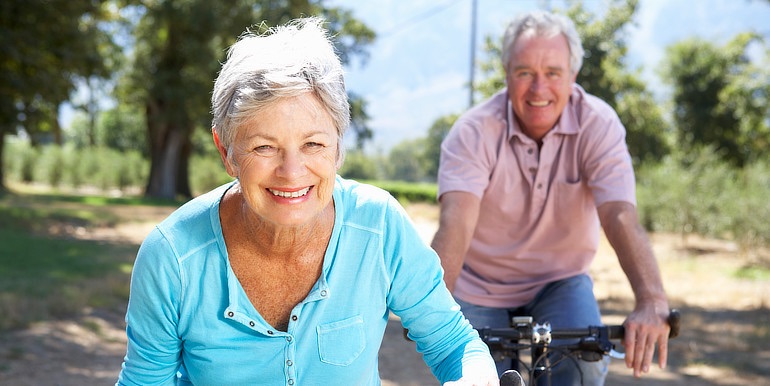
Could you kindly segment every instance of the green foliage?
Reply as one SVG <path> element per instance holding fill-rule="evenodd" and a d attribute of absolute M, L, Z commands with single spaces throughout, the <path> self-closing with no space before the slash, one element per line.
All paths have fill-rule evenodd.
<path fill-rule="evenodd" d="M 206 155 L 194 155 L 191 159 L 191 166 L 190 181 L 191 187 L 195 195 L 204 193 L 233 180 L 233 178 L 226 171 L 218 154 L 210 154 Z"/>
<path fill-rule="evenodd" d="M 424 163 L 423 150 L 425 147 L 426 139 L 421 138 L 419 139 L 403 141 L 392 148 L 388 158 L 388 162 L 386 166 L 386 175 L 388 179 L 412 182 L 424 181 L 428 178 L 425 174 L 426 168 Z"/>
<path fill-rule="evenodd" d="M 635 93 L 623 93 L 617 103 L 616 110 L 627 131 L 626 140 L 629 151 L 636 166 L 646 163 L 656 163 L 672 152 L 673 133 L 669 125 L 664 119 L 657 104 L 650 93 L 646 91 Z"/>
<path fill-rule="evenodd" d="M 696 153 L 669 157 L 659 164 L 647 164 L 637 171 L 637 190 L 641 220 L 650 231 L 675 231 L 683 235 L 696 234 L 732 240 L 747 248 L 770 243 L 770 224 L 766 220 L 770 215 L 770 208 L 767 204 L 767 198 L 770 193 L 770 183 L 766 173 L 770 170 L 767 162 L 756 163 L 745 169 L 737 169 L 722 161 L 713 150 L 705 148 Z"/>
<path fill-rule="evenodd" d="M 105 191 L 115 189 L 125 192 L 129 190 L 138 190 L 145 182 L 147 177 L 148 163 L 139 152 L 133 150 L 121 151 L 101 147 L 77 149 L 73 146 L 48 145 L 37 148 L 33 147 L 26 141 L 15 140 L 7 142 L 5 152 L 5 161 L 8 172 L 7 180 L 28 183 L 38 183 L 57 188 L 94 188 Z"/>
<path fill-rule="evenodd" d="M 768 123 L 770 112 L 767 102 L 770 91 L 770 73 L 766 67 L 752 65 L 746 53 L 751 43 L 758 43 L 758 36 L 744 32 L 722 46 L 700 39 L 691 39 L 679 42 L 667 48 L 662 74 L 673 86 L 674 118 L 678 143 L 688 152 L 710 146 L 724 159 L 738 166 L 765 156 L 767 146 L 770 141 L 770 130 Z"/>
<path fill-rule="evenodd" d="M 438 173 L 440 158 L 441 144 L 458 118 L 460 114 L 451 114 L 438 118 L 429 128 L 427 137 L 424 143 L 422 154 L 423 161 L 422 162 L 425 168 L 425 174 L 427 178 L 432 181 L 436 181 Z"/>
<path fill-rule="evenodd" d="M 502 36 L 495 38 L 491 36 L 486 36 L 484 40 L 483 55 L 487 58 L 478 62 L 478 70 L 481 75 L 479 80 L 474 83 L 474 94 L 478 94 L 482 99 L 486 99 L 506 87 L 506 78 L 504 69 L 501 58 L 502 56 Z"/>
<path fill-rule="evenodd" d="M 369 117 L 366 111 L 367 103 L 363 98 L 353 93 L 349 93 L 350 113 L 351 118 L 350 129 L 356 134 L 356 149 L 361 150 L 363 149 L 366 142 L 372 139 L 373 133 L 371 129 L 368 125 Z"/>
<path fill-rule="evenodd" d="M 378 162 L 378 157 L 373 157 L 367 156 L 362 150 L 354 150 L 346 152 L 344 163 L 337 173 L 346 178 L 358 180 L 377 180 L 383 178 L 384 173 L 381 169 L 382 162 Z"/>
<path fill-rule="evenodd" d="M 411 140 L 402 141 L 392 148 L 387 158 L 387 162 L 385 166 L 385 175 L 387 179 L 414 182 L 428 181 L 435 182 L 437 177 L 440 157 L 441 144 L 444 139 L 459 116 L 459 114 L 451 114 L 437 118 L 429 129 L 427 137 Z"/>
<path fill-rule="evenodd" d="M 438 189 L 436 183 L 413 183 L 402 181 L 390 181 L 378 180 L 376 181 L 361 181 L 381 188 L 387 191 L 399 201 L 403 204 L 419 202 L 436 203 Z"/>
<path fill-rule="evenodd" d="M 0 100 L 0 133 L 13 133 L 20 124 L 34 137 L 42 131 L 56 134 L 58 127 L 56 116 L 60 104 L 66 100 L 74 89 L 77 79 L 92 76 L 107 76 L 110 68 L 102 58 L 115 49 L 110 36 L 100 28 L 100 22 L 110 17 L 108 8 L 103 6 L 104 1 L 61 1 L 54 4 L 43 4 L 33 1 L 3 1 L 0 6 L 0 46 L 4 47 L 3 60 L 0 60 Z"/>
<path fill-rule="evenodd" d="M 563 12 L 566 16 L 573 20 L 580 35 L 585 53 L 585 59 L 577 80 L 587 91 L 605 101 L 614 107 L 617 105 L 617 98 L 625 92 L 638 92 L 644 89 L 643 83 L 633 74 L 625 70 L 623 60 L 627 54 L 626 33 L 626 26 L 630 23 L 638 5 L 638 0 L 613 0 L 601 19 L 587 11 L 582 2 L 575 2 L 570 8 Z"/>
<path fill-rule="evenodd" d="M 96 146 L 103 146 L 120 151 L 137 150 L 141 151 L 143 156 L 147 157 L 147 147 L 146 128 L 143 114 L 133 104 L 121 104 L 99 114 L 92 134 L 88 117 L 81 113 L 76 115 L 66 136 L 67 142 L 79 147 Z"/>

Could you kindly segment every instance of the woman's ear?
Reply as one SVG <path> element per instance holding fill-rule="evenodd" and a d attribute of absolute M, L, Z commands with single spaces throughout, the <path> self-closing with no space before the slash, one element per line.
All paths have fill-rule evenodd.
<path fill-rule="evenodd" d="M 337 172 L 342 167 L 344 160 L 345 156 L 345 152 L 344 151 L 341 147 L 341 141 L 339 141 L 338 144 L 336 152 L 336 160 L 335 165 Z"/>
<path fill-rule="evenodd" d="M 232 163 L 228 153 L 228 149 L 222 143 L 215 128 L 212 128 L 212 133 L 214 142 L 217 149 L 219 153 L 224 166 L 225 166 L 227 173 L 232 177 L 237 178 L 237 169 Z"/>

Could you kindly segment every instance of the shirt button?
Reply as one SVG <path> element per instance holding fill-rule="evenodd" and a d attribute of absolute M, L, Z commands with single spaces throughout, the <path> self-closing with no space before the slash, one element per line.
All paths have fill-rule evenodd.
<path fill-rule="evenodd" d="M 234 316 L 234 312 L 230 311 L 227 313 L 228 317 L 232 317 Z"/>
<path fill-rule="evenodd" d="M 533 154 L 533 149 L 531 148 L 530 147 L 527 151 L 528 154 Z"/>
<path fill-rule="evenodd" d="M 289 384 L 287 385 L 294 385 L 294 381 L 293 379 L 289 379 L 287 383 Z"/>
<path fill-rule="evenodd" d="M 255 326 L 255 323 L 252 321 L 250 321 L 249 324 L 252 328 L 253 327 Z"/>
<path fill-rule="evenodd" d="M 299 318 L 295 315 L 292 315 L 291 319 L 293 320 L 291 321 L 297 321 L 298 319 Z"/>
<path fill-rule="evenodd" d="M 287 336 L 286 339 L 287 342 L 291 342 L 292 341 L 292 337 L 291 336 Z"/>
<path fill-rule="evenodd" d="M 535 174 L 537 170 L 536 168 L 532 167 L 529 168 L 530 173 Z"/>
<path fill-rule="evenodd" d="M 327 291 L 326 290 L 322 290 L 321 292 L 321 296 L 324 297 L 328 296 L 327 295 Z"/>
<path fill-rule="evenodd" d="M 286 362 L 287 366 L 292 366 L 293 364 L 294 363 L 290 360 L 287 360 Z"/>
<path fill-rule="evenodd" d="M 275 333 L 271 330 L 267 330 L 267 334 L 272 335 Z"/>
<path fill-rule="evenodd" d="M 541 189 L 542 188 L 542 184 L 540 183 L 538 184 L 537 185 L 537 189 Z"/>

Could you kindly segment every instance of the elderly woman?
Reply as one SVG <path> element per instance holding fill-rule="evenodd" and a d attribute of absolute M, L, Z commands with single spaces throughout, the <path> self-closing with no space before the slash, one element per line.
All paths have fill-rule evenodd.
<path fill-rule="evenodd" d="M 378 353 L 390 311 L 399 316 L 434 374 L 442 383 L 456 385 L 496 385 L 499 380 L 487 348 L 466 320 L 444 285 L 438 257 L 419 237 L 401 206 L 385 192 L 335 175 L 343 159 L 342 138 L 350 120 L 341 64 L 319 19 L 300 19 L 262 35 L 246 34 L 231 48 L 213 89 L 213 139 L 228 173 L 237 179 L 191 201 L 160 223 L 143 242 L 135 263 L 126 318 L 128 345 L 118 385 L 379 385 Z"/>

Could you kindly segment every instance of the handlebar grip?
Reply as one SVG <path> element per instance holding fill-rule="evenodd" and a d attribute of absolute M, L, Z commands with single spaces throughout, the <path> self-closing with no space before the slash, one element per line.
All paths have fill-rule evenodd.
<path fill-rule="evenodd" d="M 614 340 L 617 339 L 621 340 L 625 338 L 624 337 L 625 329 L 623 325 L 614 325 L 612 326 L 607 326 L 608 335 L 608 339 Z"/>
<path fill-rule="evenodd" d="M 670 327 L 669 339 L 675 338 L 679 335 L 680 331 L 680 323 L 681 317 L 680 312 L 676 309 L 671 309 L 667 320 Z"/>

